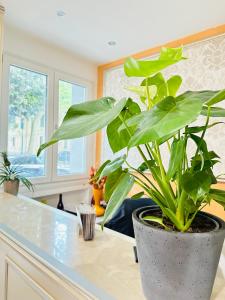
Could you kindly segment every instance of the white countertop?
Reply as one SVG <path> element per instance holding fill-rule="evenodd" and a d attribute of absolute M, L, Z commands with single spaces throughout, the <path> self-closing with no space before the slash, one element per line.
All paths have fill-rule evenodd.
<path fill-rule="evenodd" d="M 78 235 L 78 223 L 76 217 L 60 211 L 40 203 L 34 200 L 28 199 L 21 196 L 16 197 L 4 193 L 0 193 L 0 230 L 30 253 L 45 262 L 47 266 L 62 275 L 71 282 L 82 286 L 99 299 L 138 300 L 144 299 L 142 291 L 138 266 L 134 261 L 134 257 L 133 250 L 134 240 L 130 238 L 107 229 L 103 232 L 99 229 L 96 230 L 96 238 L 92 241 L 86 242 Z M 225 247 L 224 247 L 213 291 L 212 300 L 225 300 Z"/>

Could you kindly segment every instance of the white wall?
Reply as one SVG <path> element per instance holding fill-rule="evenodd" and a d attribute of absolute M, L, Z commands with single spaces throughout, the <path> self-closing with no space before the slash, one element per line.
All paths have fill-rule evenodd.
<path fill-rule="evenodd" d="M 97 66 L 93 63 L 82 58 L 72 53 L 65 50 L 46 43 L 41 40 L 15 28 L 6 25 L 4 32 L 4 51 L 18 56 L 22 58 L 31 60 L 32 62 L 39 63 L 45 66 L 48 66 L 55 69 L 81 78 L 96 83 L 97 79 Z"/>
<path fill-rule="evenodd" d="M 90 192 L 92 192 L 88 189 L 84 189 L 86 190 L 79 190 L 75 192 L 72 192 L 62 193 L 63 197 L 63 201 L 64 207 L 65 210 L 74 211 L 76 211 L 76 209 L 79 205 L 82 201 L 82 203 L 86 203 L 90 201 L 91 200 L 91 196 Z M 59 198 L 59 195 L 50 195 L 52 196 L 48 196 L 39 198 L 36 199 L 38 200 L 48 204 L 49 205 L 53 207 L 57 207 L 58 202 Z"/>
<path fill-rule="evenodd" d="M 51 44 L 49 44 L 42 40 L 6 24 L 4 35 L 4 54 L 10 54 L 50 68 L 85 80 L 90 82 L 93 87 L 91 98 L 94 99 L 96 96 L 97 68 L 95 64 L 61 48 L 55 46 Z M 67 209 L 71 209 L 76 206 L 78 202 L 88 201 L 90 198 L 89 187 L 86 185 L 83 189 L 75 191 L 65 192 L 63 194 L 63 200 Z M 42 196 L 37 200 L 46 199 L 50 205 L 55 206 L 57 205 L 58 198 L 58 194 L 54 195 Z M 22 193 L 29 195 L 23 188 Z M 60 183 L 63 190 L 63 183 Z"/>

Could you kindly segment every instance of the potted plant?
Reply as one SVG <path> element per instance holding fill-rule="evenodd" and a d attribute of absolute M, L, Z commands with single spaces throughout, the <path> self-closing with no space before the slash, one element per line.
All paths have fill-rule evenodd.
<path fill-rule="evenodd" d="M 148 60 L 138 61 L 133 58 L 129 58 L 125 61 L 124 68 L 126 75 L 141 78 L 140 86 L 132 86 L 128 88 L 139 96 L 138 102 L 131 99 L 122 99 L 118 101 L 110 97 L 106 97 L 93 101 L 71 106 L 66 115 L 60 127 L 54 133 L 50 141 L 40 146 L 38 154 L 45 148 L 61 140 L 77 138 L 90 134 L 106 126 L 108 139 L 111 148 L 114 153 L 124 149 L 126 154 L 106 163 L 99 178 L 107 176 L 105 195 L 109 200 L 103 223 L 110 219 L 135 184 L 139 185 L 142 190 L 135 198 L 141 197 L 144 193 L 154 200 L 156 206 L 137 210 L 133 215 L 133 219 L 143 288 L 147 299 L 162 300 L 168 299 L 175 300 L 206 300 L 210 299 L 213 284 L 225 235 L 225 223 L 215 216 L 202 212 L 203 208 L 213 200 L 225 207 L 225 191 L 214 188 L 217 179 L 213 172 L 214 165 L 219 162 L 219 157 L 213 150 L 208 148 L 205 138 L 207 131 L 210 127 L 216 126 L 219 122 L 211 121 L 212 117 L 225 117 L 225 110 L 216 105 L 225 99 L 225 90 L 215 91 L 189 91 L 181 94 L 177 93 L 183 80 L 179 75 L 174 75 L 169 78 L 165 78 L 161 71 L 171 65 L 175 64 L 184 59 L 181 48 L 162 48 L 159 57 L 154 60 Z M 140 166 L 134 167 L 128 162 L 129 150 L 135 146 L 143 162 Z M 162 144 L 168 148 L 169 166 L 165 165 L 161 149 Z M 204 122 L 200 125 L 192 125 L 200 116 L 204 116 Z M 190 142 L 193 154 L 187 151 Z M 150 177 L 145 171 L 149 171 Z"/>
<path fill-rule="evenodd" d="M 102 201 L 103 203 L 104 197 L 104 186 L 106 181 L 106 177 L 101 177 L 101 179 L 100 180 L 101 173 L 105 165 L 104 163 L 97 171 L 94 167 L 91 167 L 89 175 L 90 175 L 89 182 L 89 183 L 92 187 L 93 196 L 92 198 L 92 202 L 94 206 L 97 218 L 103 215 L 104 215 L 105 209 L 101 204 Z"/>
<path fill-rule="evenodd" d="M 9 161 L 8 156 L 6 152 L 1 152 L 2 161 L 0 169 L 0 185 L 2 185 L 3 183 L 4 188 L 4 192 L 16 195 L 18 194 L 20 180 L 29 190 L 33 190 L 33 186 L 31 182 L 24 176 L 23 175 L 23 169 L 17 166 L 12 166 L 11 162 Z"/>

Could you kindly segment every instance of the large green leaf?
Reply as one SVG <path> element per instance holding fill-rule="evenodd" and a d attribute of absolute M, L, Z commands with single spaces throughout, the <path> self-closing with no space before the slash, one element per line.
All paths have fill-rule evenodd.
<path fill-rule="evenodd" d="M 151 110 L 144 114 L 142 114 L 142 119 L 136 131 L 131 139 L 129 143 L 129 147 L 147 143 L 152 141 L 156 141 L 175 132 L 180 129 L 184 127 L 192 122 L 197 118 L 200 113 L 202 108 L 202 104 L 200 100 L 189 99 L 177 102 L 175 98 L 169 96 L 154 106 Z"/>
<path fill-rule="evenodd" d="M 114 153 L 119 151 L 127 146 L 130 139 L 130 135 L 132 135 L 136 128 L 136 124 L 135 126 L 131 125 L 130 127 L 128 124 L 129 130 L 129 134 L 125 125 L 122 130 L 118 130 L 123 123 L 124 125 L 123 121 L 127 122 L 132 116 L 137 115 L 139 114 L 141 110 L 137 103 L 135 103 L 132 99 L 128 99 L 126 105 L 119 115 L 107 126 L 107 135 L 109 143 L 111 148 Z"/>
<path fill-rule="evenodd" d="M 194 173 L 187 172 L 182 175 L 181 179 L 181 183 L 182 187 L 186 193 L 190 196 L 195 203 L 201 197 L 205 196 L 209 192 L 211 184 L 211 177 L 207 172 L 203 171 L 199 171 Z"/>
<path fill-rule="evenodd" d="M 134 177 L 128 173 L 122 173 L 119 179 L 118 183 L 113 192 L 109 201 L 105 212 L 104 217 L 102 224 L 103 225 L 109 220 L 110 220 L 117 210 L 121 205 L 125 199 L 127 195 L 131 189 L 134 183 Z"/>
<path fill-rule="evenodd" d="M 135 115 L 132 117 L 126 120 L 126 125 L 123 122 L 118 129 L 119 132 L 121 132 L 121 131 L 126 129 L 126 126 L 130 127 L 132 127 L 136 128 L 141 121 L 143 120 L 144 116 L 147 116 L 148 115 L 148 111 L 143 111 L 139 113 L 140 114 Z"/>
<path fill-rule="evenodd" d="M 101 172 L 100 179 L 105 176 L 107 176 L 114 172 L 122 166 L 126 159 L 126 155 L 122 155 L 124 156 L 119 157 L 114 160 L 110 162 L 106 165 L 105 166 L 102 170 Z"/>
<path fill-rule="evenodd" d="M 172 144 L 170 158 L 169 167 L 167 173 L 168 180 L 169 179 L 173 178 L 177 171 L 181 168 L 183 160 L 184 150 L 185 146 L 185 142 L 184 139 L 178 139 L 180 140 L 174 139 L 173 143 Z"/>
<path fill-rule="evenodd" d="M 213 117 L 225 117 L 225 110 L 224 108 L 216 107 L 211 107 L 210 110 L 210 116 Z M 201 115 L 207 116 L 208 114 L 208 108 L 207 106 L 203 106 L 201 113 Z"/>
<path fill-rule="evenodd" d="M 124 107 L 127 101 L 126 99 L 122 99 L 122 100 L 115 104 L 115 100 L 109 97 L 105 97 L 98 100 L 85 102 L 81 104 L 77 104 L 70 107 L 60 127 L 55 131 L 50 140 L 46 143 L 41 145 L 38 151 L 38 156 L 44 148 L 56 143 L 61 140 L 72 139 L 81 137 L 86 136 L 95 132 L 109 124 L 113 120 L 119 115 L 121 111 Z"/>
<path fill-rule="evenodd" d="M 178 62 L 184 58 L 182 55 L 182 48 L 162 48 L 160 54 L 159 58 L 155 60 L 145 60 L 139 61 L 133 58 L 129 58 L 125 61 L 124 68 L 125 74 L 130 77 L 130 76 L 139 77 L 148 77 Z"/>

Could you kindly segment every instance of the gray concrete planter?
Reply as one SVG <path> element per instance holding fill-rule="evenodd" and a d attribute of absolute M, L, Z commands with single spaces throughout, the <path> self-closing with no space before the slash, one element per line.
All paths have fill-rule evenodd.
<path fill-rule="evenodd" d="M 191 233 L 169 232 L 150 225 L 143 224 L 139 219 L 139 215 L 147 209 L 151 215 L 151 210 L 159 208 L 154 206 L 137 209 L 133 214 L 133 221 L 139 262 L 143 289 L 147 300 L 209 300 L 211 295 L 215 277 L 221 252 L 225 236 L 225 223 L 220 219 L 209 214 L 201 213 L 203 218 L 209 218 L 218 223 L 218 228 L 210 232 L 198 233 Z"/>
<path fill-rule="evenodd" d="M 8 180 L 10 181 L 5 181 L 3 184 L 4 188 L 4 192 L 14 195 L 17 195 L 18 194 L 19 186 L 19 180 Z"/>

